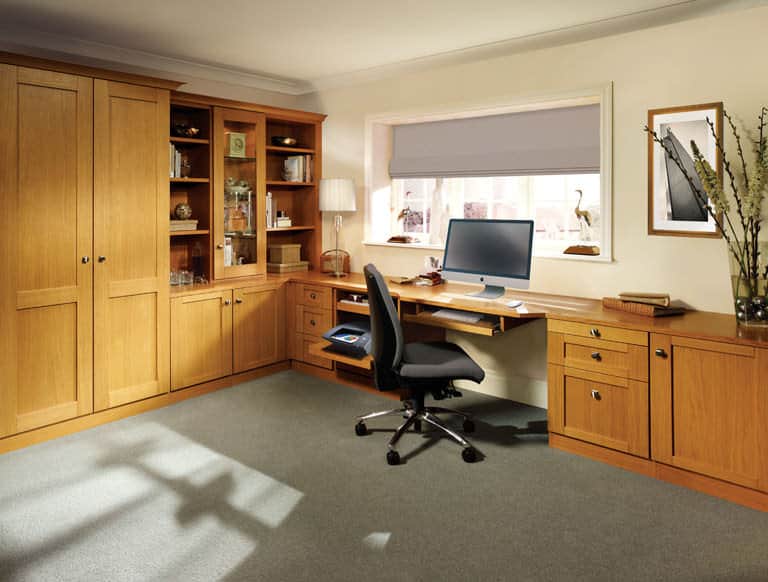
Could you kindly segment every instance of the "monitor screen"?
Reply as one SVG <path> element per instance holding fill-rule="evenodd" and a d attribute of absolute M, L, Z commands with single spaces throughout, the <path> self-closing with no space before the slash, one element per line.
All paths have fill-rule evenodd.
<path fill-rule="evenodd" d="M 471 277 L 461 277 L 462 280 L 499 285 L 509 284 L 509 281 L 493 281 L 493 279 L 530 279 L 533 235 L 534 224 L 532 220 L 498 220 L 452 219 L 449 224 L 444 257 L 444 271 L 449 279 L 452 274 L 464 274 Z"/>

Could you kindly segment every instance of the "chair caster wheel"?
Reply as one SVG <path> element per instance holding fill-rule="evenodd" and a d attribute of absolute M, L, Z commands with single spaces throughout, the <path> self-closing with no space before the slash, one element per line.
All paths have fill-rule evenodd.
<path fill-rule="evenodd" d="M 477 451 L 473 447 L 469 447 L 462 450 L 462 457 L 465 462 L 470 463 L 474 463 L 477 459 Z"/>
<path fill-rule="evenodd" d="M 393 450 L 387 452 L 386 458 L 389 465 L 395 466 L 400 464 L 400 456 L 398 452 Z"/>
<path fill-rule="evenodd" d="M 355 425 L 355 434 L 358 436 L 364 436 L 368 434 L 367 428 L 365 424 L 361 422 Z"/>
<path fill-rule="evenodd" d="M 468 419 L 464 421 L 463 426 L 463 432 L 468 433 L 473 433 L 475 430 L 475 425 L 473 421 Z"/>

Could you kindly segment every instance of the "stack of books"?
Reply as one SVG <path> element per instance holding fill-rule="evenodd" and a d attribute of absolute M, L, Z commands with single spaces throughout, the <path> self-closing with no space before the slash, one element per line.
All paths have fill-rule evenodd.
<path fill-rule="evenodd" d="M 173 144 L 169 144 L 170 149 L 169 153 L 170 157 L 169 161 L 170 165 L 170 178 L 181 178 L 181 165 L 182 157 L 180 152 Z"/>
<path fill-rule="evenodd" d="M 172 219 L 170 222 L 170 232 L 179 231 L 190 231 L 197 230 L 198 220 L 196 219 L 183 220 L 179 220 Z"/>
<path fill-rule="evenodd" d="M 672 307 L 669 294 L 627 292 L 619 293 L 619 298 L 611 297 L 605 297 L 601 300 L 604 308 L 618 310 L 640 315 L 651 317 L 656 317 L 674 315 L 685 313 L 685 309 L 680 307 Z"/>
<path fill-rule="evenodd" d="M 312 155 L 296 155 L 294 156 L 289 156 L 284 160 L 283 169 L 283 180 L 290 182 L 311 182 L 313 178 L 312 165 Z"/>

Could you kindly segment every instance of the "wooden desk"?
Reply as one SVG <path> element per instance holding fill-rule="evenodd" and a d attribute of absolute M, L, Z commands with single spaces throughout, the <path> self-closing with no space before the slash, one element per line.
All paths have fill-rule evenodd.
<path fill-rule="evenodd" d="M 650 318 L 604 309 L 598 300 L 514 290 L 495 301 L 477 300 L 463 295 L 476 287 L 452 283 L 434 287 L 388 284 L 407 332 L 411 327 L 411 339 L 420 339 L 426 330 L 442 333 L 447 329 L 492 336 L 536 319 L 547 319 L 548 419 L 551 446 L 696 489 L 763 510 L 768 510 L 768 381 L 768 330 L 739 327 L 732 315 L 701 312 L 663 318 Z M 311 272 L 289 277 L 290 285 L 326 290 L 333 323 L 338 323 L 340 313 L 366 314 L 365 306 L 338 304 L 344 294 L 366 292 L 361 274 L 339 280 Z M 433 318 L 428 314 L 436 308 L 450 308 L 481 313 L 497 324 L 491 333 L 489 327 Z M 354 366 L 369 368 L 370 360 L 340 359 L 335 373 L 344 373 Z M 327 362 L 326 341 L 312 341 L 308 354 Z M 523 309 L 511 309 L 504 304 L 513 297 L 524 301 Z"/>

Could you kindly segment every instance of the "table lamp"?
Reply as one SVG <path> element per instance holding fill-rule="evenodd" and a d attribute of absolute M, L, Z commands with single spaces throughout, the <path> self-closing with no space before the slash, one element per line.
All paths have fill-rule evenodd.
<path fill-rule="evenodd" d="M 319 209 L 324 212 L 334 212 L 335 246 L 335 270 L 332 276 L 339 277 L 345 276 L 340 267 L 339 235 L 342 225 L 342 219 L 341 212 L 352 212 L 356 211 L 356 201 L 354 180 L 346 178 L 325 178 L 320 180 L 319 191 Z"/>

